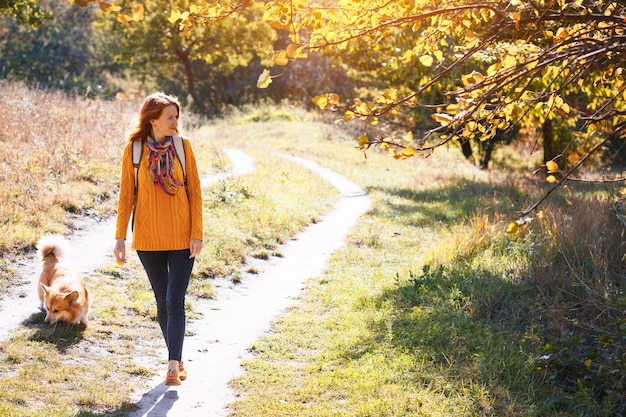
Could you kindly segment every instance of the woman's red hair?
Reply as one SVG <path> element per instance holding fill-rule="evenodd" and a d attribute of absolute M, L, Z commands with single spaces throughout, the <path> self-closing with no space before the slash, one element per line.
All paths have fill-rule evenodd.
<path fill-rule="evenodd" d="M 140 111 L 138 124 L 129 137 L 129 141 L 142 140 L 151 135 L 152 127 L 150 121 L 159 118 L 164 108 L 171 105 L 176 106 L 178 114 L 176 118 L 180 118 L 180 103 L 176 97 L 159 92 L 149 95 L 144 101 Z"/>

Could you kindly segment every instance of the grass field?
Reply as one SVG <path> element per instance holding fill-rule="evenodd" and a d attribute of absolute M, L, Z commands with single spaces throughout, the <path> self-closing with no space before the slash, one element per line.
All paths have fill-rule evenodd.
<path fill-rule="evenodd" d="M 245 363 L 246 373 L 232 383 L 242 398 L 232 405 L 233 416 L 621 416 L 625 411 L 625 352 L 623 230 L 610 204 L 616 189 L 578 186 L 550 198 L 523 233 L 507 235 L 506 224 L 546 189 L 542 180 L 504 171 L 482 172 L 464 161 L 456 148 L 441 149 L 428 159 L 400 161 L 370 150 L 366 159 L 342 129 L 300 109 L 283 105 L 233 111 L 229 118 L 195 126 L 189 131 L 202 164 L 210 170 L 219 168 L 219 148 L 238 148 L 252 155 L 258 164 L 254 174 L 217 184 L 205 195 L 206 242 L 192 290 L 188 313 L 193 321 L 193 297 L 212 297 L 211 277 L 225 276 L 238 281 L 244 256 L 280 256 L 278 245 L 330 209 L 337 196 L 329 186 L 300 167 L 277 159 L 275 152 L 288 152 L 309 158 L 348 177 L 368 191 L 373 205 L 350 234 L 346 247 L 334 254 L 326 273 L 310 280 L 299 304 L 274 324 L 272 333 L 251 345 L 254 358 Z M 135 260 L 125 267 L 108 266 L 90 276 L 98 304 L 89 328 L 46 328 L 37 314 L 10 339 L 0 343 L 0 414 L 4 416 L 124 416 L 132 406 L 129 394 L 153 372 L 137 359 L 152 354 L 161 342 L 154 320 L 152 295 Z M 121 118 L 95 136 L 110 135 L 106 151 L 94 145 L 94 125 L 71 108 L 94 108 L 109 116 L 130 103 L 71 102 L 57 96 L 49 115 L 65 114 L 66 118 L 52 125 L 50 137 L 58 137 L 67 125 L 77 125 L 73 149 L 82 149 L 81 160 L 89 161 L 91 176 L 85 175 L 82 163 L 57 163 L 56 158 L 68 158 L 69 150 L 50 157 L 33 135 L 19 138 L 26 150 L 7 158 L 0 176 L 3 186 L 2 212 L 5 220 L 0 266 L 6 291 L 12 287 L 11 259 L 32 245 L 41 231 L 69 231 L 74 215 L 110 215 L 114 209 L 117 172 L 124 128 Z M 80 192 L 59 210 L 54 187 L 66 183 Z M 15 184 L 26 171 L 31 174 L 33 198 L 25 199 Z M 20 109 L 48 101 L 36 92 L 19 90 L 25 98 Z M 58 174 L 34 176 L 39 163 L 29 165 L 28 158 L 49 163 Z M 17 126 L 0 137 L 5 156 L 18 132 Z M 53 213 L 42 221 L 35 213 Z"/>

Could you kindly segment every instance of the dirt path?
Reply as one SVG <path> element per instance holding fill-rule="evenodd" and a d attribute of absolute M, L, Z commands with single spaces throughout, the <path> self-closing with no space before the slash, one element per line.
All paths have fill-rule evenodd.
<path fill-rule="evenodd" d="M 241 284 L 234 285 L 225 281 L 218 282 L 216 299 L 194 304 L 194 310 L 202 312 L 204 318 L 189 323 L 188 327 L 194 335 L 185 339 L 184 358 L 190 377 L 179 387 L 168 387 L 163 384 L 164 375 L 158 375 L 152 382 L 153 389 L 138 401 L 139 410 L 130 416 L 135 417 L 143 416 L 158 417 L 162 416 L 209 417 L 223 416 L 227 414 L 226 405 L 236 399 L 227 382 L 242 373 L 241 362 L 249 356 L 248 347 L 259 337 L 270 329 L 271 322 L 294 303 L 304 283 L 308 278 L 321 274 L 330 255 L 344 244 L 347 233 L 370 205 L 369 199 L 358 186 L 339 175 L 308 160 L 286 155 L 280 155 L 305 166 L 329 182 L 339 190 L 342 196 L 335 208 L 318 223 L 310 226 L 294 240 L 281 247 L 282 258 L 275 258 L 269 261 L 254 261 L 255 265 L 264 270 L 261 274 L 243 276 Z"/>
<path fill-rule="evenodd" d="M 168 387 L 163 384 L 164 375 L 159 372 L 164 365 L 159 359 L 166 357 L 165 347 L 153 364 L 158 374 L 148 385 L 153 387 L 149 392 L 136 393 L 137 409 L 130 417 L 184 416 L 189 417 L 216 417 L 228 415 L 226 406 L 236 398 L 228 385 L 229 381 L 242 373 L 241 362 L 249 356 L 248 347 L 269 329 L 272 321 L 282 314 L 288 306 L 294 304 L 306 280 L 322 273 L 331 254 L 344 244 L 346 235 L 370 205 L 369 198 L 358 186 L 332 171 L 306 159 L 285 155 L 280 156 L 303 165 L 330 183 L 340 191 L 341 197 L 334 209 L 319 222 L 309 227 L 294 239 L 280 248 L 283 258 L 275 258 L 268 261 L 249 260 L 262 272 L 256 275 L 245 274 L 240 285 L 224 280 L 216 280 L 216 300 L 194 302 L 194 311 L 200 313 L 202 318 L 188 322 L 189 335 L 185 338 L 184 359 L 190 376 L 180 387 Z M 108 222 L 95 230 L 79 234 L 72 241 L 72 247 L 83 248 L 85 254 L 78 257 L 82 260 L 79 270 L 88 271 L 101 264 L 110 256 L 112 240 L 101 239 L 102 236 L 113 236 L 115 224 Z M 19 299 L 1 303 L 0 310 L 10 314 L 10 319 L 0 325 L 0 337 L 6 337 L 22 321 L 33 313 L 37 304 L 36 295 L 30 293 Z M 245 174 L 253 169 L 253 160 L 240 151 L 226 151 L 233 167 L 231 175 Z M 38 262 L 33 259 L 24 267 L 26 280 L 30 277 L 33 284 L 28 286 L 29 290 L 34 287 Z M 102 247 L 85 249 L 83 242 L 89 241 L 99 235 Z M 205 182 L 216 181 L 224 176 L 210 178 Z"/>

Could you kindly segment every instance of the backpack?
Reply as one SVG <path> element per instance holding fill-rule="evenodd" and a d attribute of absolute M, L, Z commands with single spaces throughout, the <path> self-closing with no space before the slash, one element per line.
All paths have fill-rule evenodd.
<path fill-rule="evenodd" d="M 134 175 L 134 199 L 132 216 L 131 227 L 134 231 L 134 222 L 136 206 L 138 182 L 138 170 L 143 152 L 144 144 L 143 140 L 135 140 L 133 143 L 132 155 L 133 159 Z M 183 143 L 183 139 L 181 135 L 176 135 L 172 137 L 172 143 L 174 147 L 176 155 L 182 167 L 183 173 L 183 180 L 186 190 L 187 186 L 186 170 L 185 155 Z"/>

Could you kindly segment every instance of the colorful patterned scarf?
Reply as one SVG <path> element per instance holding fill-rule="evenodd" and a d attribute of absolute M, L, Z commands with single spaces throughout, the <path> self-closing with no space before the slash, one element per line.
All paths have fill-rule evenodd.
<path fill-rule="evenodd" d="M 175 150 L 172 144 L 172 137 L 168 136 L 162 144 L 157 142 L 149 136 L 147 142 L 149 151 L 148 158 L 148 168 L 152 182 L 156 184 L 160 184 L 164 191 L 170 195 L 174 195 L 177 189 L 185 184 L 176 181 L 174 174 L 174 170 L 173 163 L 175 155 Z"/>

